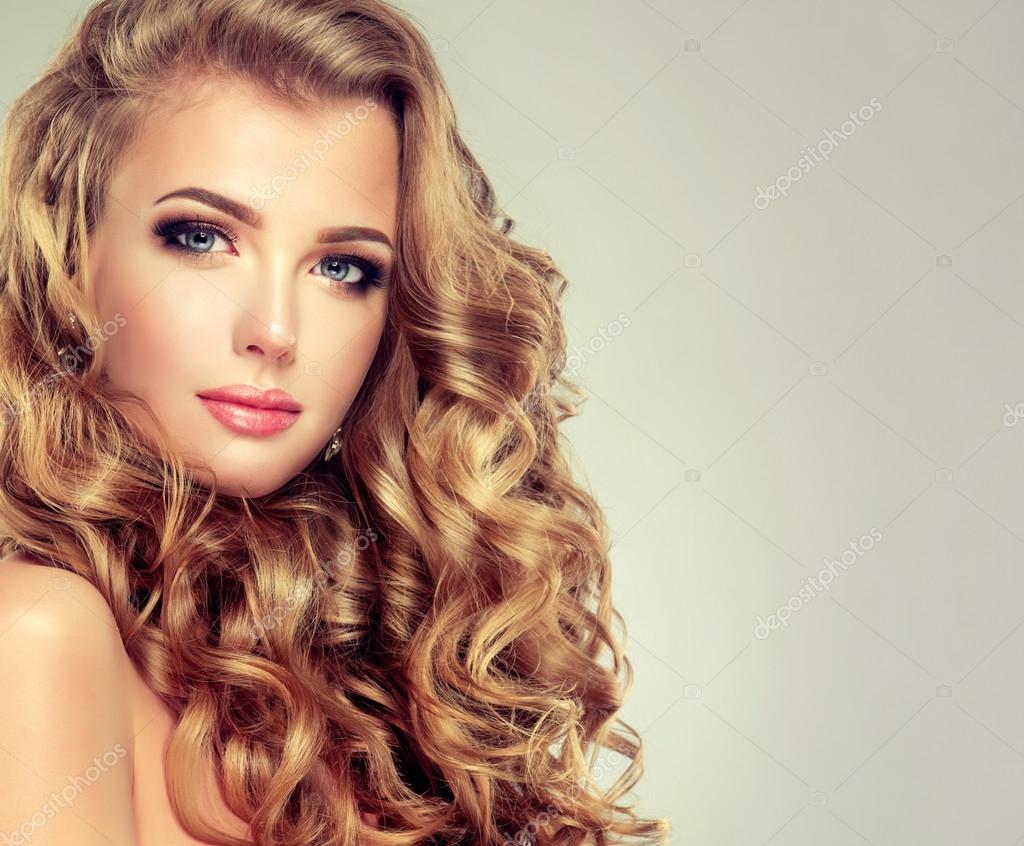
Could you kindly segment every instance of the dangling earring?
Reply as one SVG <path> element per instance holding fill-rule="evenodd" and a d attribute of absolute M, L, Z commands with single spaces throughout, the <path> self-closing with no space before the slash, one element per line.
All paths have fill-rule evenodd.
<path fill-rule="evenodd" d="M 339 426 L 335 431 L 325 451 L 323 458 L 324 461 L 329 461 L 340 450 L 341 442 L 341 426 Z"/>
<path fill-rule="evenodd" d="M 74 364 L 69 365 L 65 360 L 65 356 L 69 353 L 70 349 L 66 344 L 58 348 L 56 353 L 58 365 L 71 372 L 77 371 L 77 359 Z M 78 323 L 77 319 L 73 313 L 69 315 L 69 322 L 72 327 L 77 327 Z"/>

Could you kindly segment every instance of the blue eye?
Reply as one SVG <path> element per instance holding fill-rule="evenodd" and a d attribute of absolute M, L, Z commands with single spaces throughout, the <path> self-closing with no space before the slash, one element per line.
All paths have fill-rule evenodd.
<path fill-rule="evenodd" d="M 162 239 L 165 246 L 190 258 L 205 260 L 213 254 L 225 251 L 213 250 L 213 246 L 218 236 L 234 247 L 239 237 L 227 228 L 210 222 L 196 219 L 174 219 L 154 225 L 153 234 Z M 383 262 L 372 256 L 363 257 L 343 254 L 332 254 L 323 257 L 315 267 L 326 268 L 321 274 L 329 280 L 333 289 L 338 291 L 364 293 L 369 287 L 384 288 L 389 274 Z M 358 278 L 349 280 L 353 270 L 358 272 Z"/>
<path fill-rule="evenodd" d="M 343 257 L 328 256 L 321 260 L 317 267 L 331 267 L 333 271 L 339 273 L 342 278 L 337 278 L 330 272 L 325 271 L 324 275 L 333 280 L 339 282 L 344 281 L 344 278 L 353 268 L 363 274 L 363 270 L 353 263 L 345 261 Z M 357 284 L 361 282 L 360 278 L 353 281 L 350 280 L 348 284 Z"/>
<path fill-rule="evenodd" d="M 354 289 L 359 293 L 364 293 L 370 287 L 385 288 L 388 272 L 384 264 L 373 256 L 360 257 L 348 255 L 329 255 L 320 260 L 317 267 L 330 267 L 333 271 L 323 274 L 331 281 L 332 287 L 338 290 L 349 290 Z M 353 269 L 359 272 L 359 278 L 354 280 L 346 279 L 351 273 Z M 332 273 L 338 273 L 341 278 L 336 278 Z"/>
<path fill-rule="evenodd" d="M 195 236 L 197 240 L 193 242 L 193 246 L 186 243 L 181 245 L 191 249 L 194 245 L 197 251 L 204 252 L 209 252 L 212 247 L 216 234 L 205 230 L 200 230 L 196 229 L 189 232 L 180 233 L 174 237 L 177 238 L 183 233 L 186 237 L 186 242 L 191 238 Z"/>

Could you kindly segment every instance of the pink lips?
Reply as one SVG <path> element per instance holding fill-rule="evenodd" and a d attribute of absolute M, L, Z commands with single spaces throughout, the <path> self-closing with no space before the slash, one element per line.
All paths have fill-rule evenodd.
<path fill-rule="evenodd" d="M 264 390 L 248 385 L 232 385 L 200 392 L 198 396 L 211 415 L 228 428 L 241 434 L 258 435 L 269 435 L 282 431 L 295 423 L 301 411 L 301 406 L 288 392 L 278 389 Z"/>

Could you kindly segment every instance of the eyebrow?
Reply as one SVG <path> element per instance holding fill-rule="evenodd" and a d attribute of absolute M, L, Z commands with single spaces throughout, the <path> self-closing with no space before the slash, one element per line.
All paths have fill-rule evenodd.
<path fill-rule="evenodd" d="M 166 194 L 155 201 L 154 206 L 166 200 L 177 197 L 191 199 L 217 209 L 258 230 L 262 225 L 262 217 L 250 207 L 221 194 L 206 189 L 195 187 L 186 187 Z M 317 243 L 335 243 L 355 241 L 369 241 L 382 243 L 394 252 L 393 246 L 387 235 L 378 229 L 360 226 L 348 226 L 344 227 L 324 229 L 318 232 Z"/>

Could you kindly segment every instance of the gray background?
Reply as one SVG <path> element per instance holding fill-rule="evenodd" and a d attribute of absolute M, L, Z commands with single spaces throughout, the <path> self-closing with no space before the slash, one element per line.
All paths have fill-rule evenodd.
<path fill-rule="evenodd" d="M 601 0 L 405 0 L 402 4 L 429 34 L 455 98 L 462 126 L 523 238 L 551 251 L 572 282 L 566 301 L 574 373 L 591 397 L 566 430 L 613 527 L 616 603 L 626 619 L 636 678 L 624 715 L 644 736 L 646 773 L 635 794 L 640 812 L 672 817 L 675 844 L 883 846 L 1024 843 L 1024 719 L 1022 705 L 1024 518 L 1017 489 L 1024 455 L 1024 289 L 1019 280 L 1024 251 L 1024 51 L 1024 5 L 1018 0 L 830 0 Z M 1 99 L 8 103 L 28 83 L 88 2 L 6 0 L 0 16 Z M 602 778 L 614 773 L 614 762 L 598 762 Z M 786 195 L 756 199 L 773 184 Z"/>

